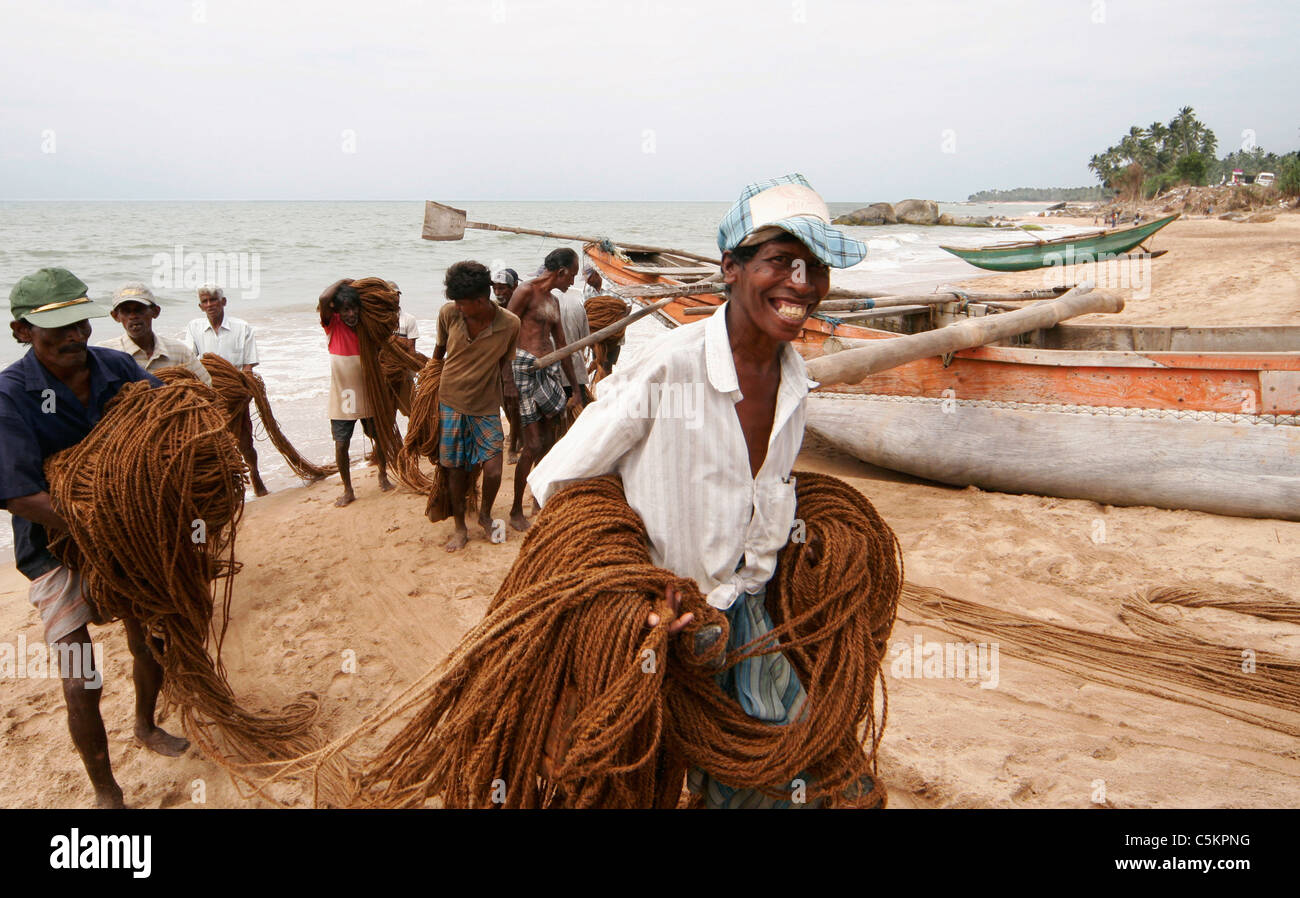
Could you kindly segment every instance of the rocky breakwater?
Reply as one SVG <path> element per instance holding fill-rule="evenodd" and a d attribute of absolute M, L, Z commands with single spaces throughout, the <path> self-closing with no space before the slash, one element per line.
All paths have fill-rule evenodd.
<path fill-rule="evenodd" d="M 833 223 L 838 225 L 861 226 L 902 224 L 928 226 L 940 225 L 949 226 L 994 227 L 994 217 L 956 216 L 947 213 L 940 214 L 937 202 L 926 200 L 908 199 L 895 204 L 882 202 L 874 203 L 837 217 Z"/>

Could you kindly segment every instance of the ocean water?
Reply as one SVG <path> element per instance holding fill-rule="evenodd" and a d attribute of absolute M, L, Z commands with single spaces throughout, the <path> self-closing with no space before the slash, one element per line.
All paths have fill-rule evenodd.
<path fill-rule="evenodd" d="M 472 258 L 492 267 L 509 266 L 528 278 L 551 249 L 567 245 L 581 251 L 579 242 L 471 229 L 463 240 L 439 242 L 421 240 L 423 202 L 0 202 L 0 305 L 8 321 L 8 292 L 20 277 L 46 266 L 66 267 L 89 285 L 91 298 L 106 304 L 115 288 L 132 279 L 150 284 L 164 308 L 154 327 L 163 335 L 180 336 L 189 320 L 199 316 L 195 288 L 212 272 L 228 291 L 227 314 L 247 320 L 255 327 L 261 366 L 275 414 L 287 436 L 305 456 L 325 462 L 334 454 L 325 410 L 329 383 L 328 354 L 314 309 L 322 288 L 342 277 L 381 276 L 400 284 L 403 307 L 420 321 L 419 350 L 431 354 L 445 271 L 453 262 Z M 656 245 L 716 255 L 715 229 L 728 203 L 532 202 L 447 202 L 467 210 L 470 220 Z M 974 247 L 1011 239 L 1005 230 L 899 226 L 846 228 L 870 247 L 864 263 L 833 275 L 833 285 L 861 289 L 929 288 L 983 273 L 937 248 L 942 243 Z M 259 441 L 259 468 L 268 486 L 276 491 L 299 483 L 272 446 Z M 944 204 L 940 209 L 964 215 L 1025 215 L 1045 206 Z M 630 341 L 650 340 L 663 326 L 648 317 L 629 330 Z M 16 361 L 25 350 L 10 337 L 0 340 L 0 367 Z M 91 343 L 119 335 L 119 325 L 107 318 L 95 320 Z M 0 553 L 12 555 L 12 535 L 6 514 L 0 511 Z M 850 211 L 865 203 L 832 203 L 833 215 Z M 370 489 L 373 479 L 363 474 L 359 488 Z M 354 458 L 360 458 L 361 439 L 354 441 Z"/>

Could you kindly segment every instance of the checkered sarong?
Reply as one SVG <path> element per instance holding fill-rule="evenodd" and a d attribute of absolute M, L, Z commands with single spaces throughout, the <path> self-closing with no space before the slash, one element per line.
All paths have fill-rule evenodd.
<path fill-rule="evenodd" d="M 517 348 L 515 357 L 512 361 L 512 373 L 519 395 L 519 415 L 521 428 L 533 422 L 557 416 L 564 408 L 567 401 L 561 369 L 558 362 L 540 371 L 533 367 L 537 357 L 527 351 Z"/>
<path fill-rule="evenodd" d="M 500 454 L 504 439 L 504 434 L 499 415 L 477 416 L 463 414 L 439 403 L 440 427 L 439 462 L 443 467 L 469 469 Z"/>

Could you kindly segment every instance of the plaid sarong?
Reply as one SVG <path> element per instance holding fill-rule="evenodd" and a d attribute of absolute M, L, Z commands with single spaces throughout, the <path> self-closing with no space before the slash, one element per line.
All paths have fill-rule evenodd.
<path fill-rule="evenodd" d="M 737 701 L 748 716 L 770 724 L 789 725 L 801 717 L 807 695 L 793 667 L 782 653 L 774 652 L 745 658 L 717 677 L 718 683 L 727 694 Z M 692 768 L 688 773 L 688 785 L 692 792 L 703 793 L 705 807 L 712 809 L 743 808 L 771 808 L 802 809 L 816 806 L 786 799 L 773 798 L 756 789 L 740 789 L 724 784 L 699 768 Z M 773 630 L 773 623 L 765 605 L 766 588 L 757 594 L 742 594 L 725 613 L 729 624 L 728 652 L 735 650 Z M 793 784 L 784 784 L 779 789 L 793 791 Z"/>
<path fill-rule="evenodd" d="M 525 350 L 517 348 L 515 357 L 512 361 L 512 373 L 519 395 L 519 415 L 521 428 L 533 422 L 557 416 L 564 408 L 567 401 L 561 367 L 558 362 L 540 371 L 535 369 L 536 356 Z"/>
<path fill-rule="evenodd" d="M 439 403 L 440 429 L 439 462 L 443 467 L 469 469 L 501 453 L 504 435 L 499 415 L 477 416 L 463 414 Z"/>

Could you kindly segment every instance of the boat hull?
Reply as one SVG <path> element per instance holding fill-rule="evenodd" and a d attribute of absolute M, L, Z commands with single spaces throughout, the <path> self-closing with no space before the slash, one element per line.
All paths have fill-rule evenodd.
<path fill-rule="evenodd" d="M 1258 416 L 988 402 L 823 392 L 809 395 L 807 428 L 838 448 L 871 464 L 943 483 L 1009 493 L 1084 499 L 1115 505 L 1136 505 L 1195 510 L 1223 515 L 1300 520 L 1300 420 L 1293 416 Z"/>
<path fill-rule="evenodd" d="M 1177 218 L 1176 214 L 1141 226 L 1092 237 L 1064 238 L 1043 243 L 1022 243 L 1011 246 L 968 249 L 946 246 L 940 248 L 979 268 L 994 271 L 1020 271 L 1087 262 L 1104 261 L 1134 249 L 1162 228 Z"/>

